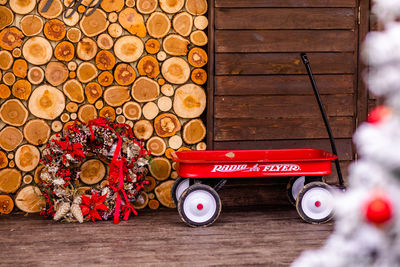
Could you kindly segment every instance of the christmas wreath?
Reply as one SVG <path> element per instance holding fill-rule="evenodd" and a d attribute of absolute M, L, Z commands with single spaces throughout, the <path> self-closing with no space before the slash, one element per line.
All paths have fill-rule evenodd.
<path fill-rule="evenodd" d="M 143 143 L 134 139 L 131 128 L 125 124 L 117 124 L 105 118 L 100 118 L 85 124 L 76 121 L 63 132 L 63 136 L 58 135 L 47 144 L 41 160 L 44 165 L 40 175 L 41 184 L 40 188 L 46 202 L 46 206 L 40 213 L 47 217 L 51 217 L 55 220 L 65 220 L 71 222 L 79 221 L 80 223 L 90 220 L 106 220 L 113 217 L 114 223 L 118 223 L 120 218 L 127 220 L 130 214 L 138 215 L 132 205 L 138 196 L 140 191 L 146 183 L 145 178 L 150 153 L 144 148 Z M 105 178 L 94 183 L 83 182 L 81 168 L 86 162 L 97 156 L 97 161 L 109 164 L 108 178 L 105 174 Z"/>

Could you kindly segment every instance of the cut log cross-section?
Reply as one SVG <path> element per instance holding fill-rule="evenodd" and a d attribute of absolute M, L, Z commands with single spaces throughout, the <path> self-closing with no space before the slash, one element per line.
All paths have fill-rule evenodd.
<path fill-rule="evenodd" d="M 0 214 L 10 214 L 14 207 L 14 202 L 13 200 L 10 196 L 6 195 L 0 195 Z"/>
<path fill-rule="evenodd" d="M 7 151 L 11 151 L 15 149 L 21 143 L 23 139 L 23 135 L 21 131 L 17 128 L 9 126 L 7 126 L 0 131 L 0 147 L 5 150 Z"/>
<path fill-rule="evenodd" d="M 181 125 L 178 119 L 174 114 L 169 113 L 165 113 L 156 117 L 154 121 L 154 128 L 158 136 L 163 137 L 169 137 L 175 135 L 176 133 L 177 132 L 181 130 Z"/>
<path fill-rule="evenodd" d="M 83 88 L 80 82 L 75 79 L 71 79 L 64 83 L 63 87 L 63 91 L 66 96 L 72 101 L 79 103 L 81 103 L 83 102 L 85 98 L 84 97 Z"/>
<path fill-rule="evenodd" d="M 38 187 L 29 185 L 20 190 L 17 194 L 15 200 L 15 205 L 21 210 L 28 213 L 36 213 L 41 211 L 41 209 L 45 207 L 45 200 L 39 188 Z"/>
<path fill-rule="evenodd" d="M 188 13 L 187 12 L 183 12 L 176 15 L 173 20 L 173 27 L 175 31 L 179 34 L 183 36 L 187 36 L 191 33 L 193 26 L 193 20 L 192 16 Z"/>
<path fill-rule="evenodd" d="M 0 30 L 1 30 L 6 27 L 12 24 L 14 20 L 14 13 L 8 8 L 4 6 L 0 6 Z"/>
<path fill-rule="evenodd" d="M 51 132 L 50 127 L 44 120 L 40 119 L 33 119 L 26 123 L 24 127 L 23 132 L 25 139 L 30 143 L 37 146 L 45 144 L 48 140 Z"/>
<path fill-rule="evenodd" d="M 158 106 L 153 102 L 147 102 L 143 107 L 142 111 L 143 115 L 147 120 L 151 120 L 155 118 L 158 115 L 159 111 Z"/>
<path fill-rule="evenodd" d="M 208 57 L 206 51 L 198 47 L 195 47 L 189 51 L 188 59 L 190 64 L 195 67 L 203 67 L 208 61 Z"/>
<path fill-rule="evenodd" d="M 140 119 L 141 115 L 141 108 L 139 104 L 135 102 L 128 102 L 124 104 L 123 109 L 123 113 L 126 118 L 130 120 L 136 120 Z"/>
<path fill-rule="evenodd" d="M 86 61 L 93 59 L 96 56 L 97 52 L 97 45 L 95 41 L 94 41 L 90 38 L 85 37 L 78 43 L 76 53 L 78 58 L 79 58 Z"/>
<path fill-rule="evenodd" d="M 146 51 L 150 54 L 156 54 L 160 49 L 160 43 L 157 39 L 153 39 L 151 38 L 146 41 L 145 46 Z"/>
<path fill-rule="evenodd" d="M 41 65 L 45 64 L 50 61 L 51 57 L 52 57 L 53 51 L 52 47 L 49 42 L 49 41 L 42 37 L 32 37 L 26 41 L 22 49 L 22 52 L 25 59 L 30 63 L 34 65 Z"/>
<path fill-rule="evenodd" d="M 109 118 L 110 120 L 114 121 L 116 118 L 116 114 L 115 109 L 109 106 L 105 106 L 107 107 L 103 107 L 99 112 L 99 117 Z M 123 123 L 126 121 L 122 121 L 120 120 L 122 119 L 118 119 L 121 121 L 116 121 L 119 123 Z M 122 116 L 117 116 L 120 118 L 122 117 L 124 119 L 126 118 Z"/>
<path fill-rule="evenodd" d="M 114 71 L 114 78 L 116 82 L 120 85 L 125 86 L 132 84 L 136 78 L 136 74 L 134 69 L 128 64 L 124 63 L 120 63 L 122 64 L 118 64 Z"/>
<path fill-rule="evenodd" d="M 134 208 L 139 210 L 145 208 L 147 205 L 149 200 L 148 196 L 146 192 L 140 192 L 140 193 L 135 202 L 132 203 L 132 204 Z"/>
<path fill-rule="evenodd" d="M 202 85 L 206 83 L 207 81 L 207 73 L 204 69 L 198 68 L 193 70 L 191 76 L 191 80 L 195 83 L 199 85 Z"/>
<path fill-rule="evenodd" d="M 9 27 L 0 31 L 0 47 L 7 50 L 12 50 L 17 47 L 20 47 L 22 44 L 24 36 L 22 32 L 17 28 L 13 27 Z"/>
<path fill-rule="evenodd" d="M 134 36 L 125 36 L 118 38 L 114 45 L 114 52 L 117 58 L 124 62 L 133 62 L 137 60 L 142 54 L 144 49 L 144 45 L 142 41 L 138 38 Z"/>
<path fill-rule="evenodd" d="M 57 61 L 53 61 L 49 63 L 48 63 L 45 70 L 45 77 L 48 82 L 52 85 L 54 86 L 58 86 L 65 82 L 68 78 L 68 76 L 69 72 L 67 66 L 66 66 L 62 63 Z"/>
<path fill-rule="evenodd" d="M 199 30 L 192 32 L 190 35 L 190 41 L 194 44 L 198 46 L 203 46 L 207 44 L 208 42 L 208 38 L 204 31 Z"/>
<path fill-rule="evenodd" d="M 181 58 L 177 57 L 172 57 L 163 62 L 161 70 L 163 76 L 168 82 L 176 84 L 183 84 L 189 79 L 190 73 L 190 68 L 187 62 Z"/>
<path fill-rule="evenodd" d="M 208 20 L 206 16 L 197 16 L 194 20 L 194 24 L 197 29 L 202 30 L 203 30 L 208 27 Z"/>
<path fill-rule="evenodd" d="M 13 58 L 12 54 L 9 51 L 3 50 L 1 51 L 0 52 L 0 70 L 9 70 L 13 64 Z"/>
<path fill-rule="evenodd" d="M 46 85 L 43 85 L 36 88 L 33 92 L 29 100 L 28 107 L 31 113 L 37 117 L 45 119 L 52 120 L 58 117 L 63 111 L 65 107 L 65 96 L 61 91 L 54 87 Z"/>
<path fill-rule="evenodd" d="M 37 85 L 41 83 L 43 81 L 44 77 L 44 72 L 42 68 L 38 67 L 35 66 L 35 67 L 30 68 L 28 72 L 28 80 L 33 84 Z"/>
<path fill-rule="evenodd" d="M 124 0 L 102 0 L 101 3 L 101 8 L 107 12 L 111 12 L 115 11 L 117 12 L 121 11 L 124 6 Z"/>
<path fill-rule="evenodd" d="M 64 9 L 64 5 L 62 4 L 61 0 L 53 0 L 49 3 L 51 3 L 47 11 L 43 12 L 45 5 L 47 5 L 48 1 L 49 0 L 40 0 L 38 7 L 38 11 L 41 16 L 47 19 L 53 19 L 58 17 L 62 13 Z"/>
<path fill-rule="evenodd" d="M 171 55 L 176 56 L 183 56 L 187 54 L 188 50 L 187 46 L 189 45 L 189 41 L 186 39 L 180 36 L 175 34 L 171 34 L 166 37 L 163 42 L 163 47 L 164 51 Z"/>
<path fill-rule="evenodd" d="M 141 140 L 146 140 L 150 138 L 152 136 L 153 132 L 153 127 L 151 123 L 147 120 L 138 120 L 134 125 L 134 126 L 133 130 L 136 137 Z"/>
<path fill-rule="evenodd" d="M 122 105 L 126 102 L 130 100 L 129 88 L 128 87 L 118 86 L 114 86 L 107 88 L 104 92 L 104 99 L 107 104 L 113 107 L 121 106 Z"/>
<path fill-rule="evenodd" d="M 22 79 L 15 82 L 12 87 L 12 93 L 15 97 L 20 99 L 23 100 L 28 100 L 32 90 L 32 87 L 30 83 L 26 80 L 25 80 Z"/>
<path fill-rule="evenodd" d="M 182 9 L 182 8 L 184 5 L 185 0 L 172 0 L 174 1 L 168 0 L 159 0 L 160 7 L 164 12 L 169 13 L 175 13 Z"/>
<path fill-rule="evenodd" d="M 81 170 L 80 176 L 80 180 L 86 184 L 91 185 L 95 184 L 99 182 L 104 178 L 106 173 L 106 169 L 104 165 L 100 160 L 95 159 L 91 159 L 86 161 L 81 165 L 80 172 Z"/>
<path fill-rule="evenodd" d="M 139 12 L 143 14 L 149 14 L 155 11 L 158 5 L 158 1 L 156 0 L 137 0 L 136 2 L 136 6 Z"/>
<path fill-rule="evenodd" d="M 97 112 L 96 108 L 93 105 L 87 104 L 80 107 L 78 113 L 78 117 L 81 122 L 88 123 L 88 122 L 97 118 Z"/>
<path fill-rule="evenodd" d="M 183 128 L 183 138 L 186 144 L 195 144 L 203 140 L 206 134 L 206 128 L 203 122 L 199 119 L 194 119 L 185 124 Z"/>
<path fill-rule="evenodd" d="M 173 107 L 174 110 L 177 115 L 183 118 L 193 118 L 198 117 L 202 114 L 205 109 L 206 105 L 206 95 L 203 88 L 197 85 L 193 84 L 185 84 L 177 89 L 175 93 Z"/>
<path fill-rule="evenodd" d="M 66 27 L 65 23 L 57 19 L 53 19 L 46 22 L 43 29 L 44 35 L 45 35 L 47 39 L 54 41 L 59 41 L 63 39 L 65 37 L 66 33 Z"/>
<path fill-rule="evenodd" d="M 11 91 L 9 87 L 8 86 L 4 84 L 0 84 L 0 97 L 1 99 L 5 99 L 9 97 L 11 95 Z"/>
<path fill-rule="evenodd" d="M 156 78 L 160 73 L 159 64 L 156 58 L 152 56 L 145 56 L 139 60 L 137 67 L 138 71 L 140 75 L 144 75 L 150 78 Z"/>
<path fill-rule="evenodd" d="M 94 104 L 102 95 L 103 91 L 101 86 L 98 83 L 94 82 L 89 82 L 85 87 L 85 93 L 87 100 L 90 104 Z"/>
<path fill-rule="evenodd" d="M 15 169 L 11 168 L 8 168 L 0 170 L 0 191 L 6 193 L 14 193 L 20 186 L 22 181 L 22 177 L 21 172 Z"/>
<path fill-rule="evenodd" d="M 186 9 L 190 14 L 195 15 L 202 15 L 206 13 L 208 8 L 207 0 L 187 0 L 185 6 Z"/>
<path fill-rule="evenodd" d="M 98 69 L 103 70 L 110 70 L 115 66 L 116 60 L 113 54 L 109 51 L 105 50 L 101 50 L 101 51 L 97 53 L 96 58 L 96 65 Z"/>
<path fill-rule="evenodd" d="M 61 61 L 71 61 L 74 57 L 75 53 L 75 49 L 74 45 L 70 42 L 66 41 L 62 41 L 64 42 L 61 42 L 56 46 L 54 51 L 54 55 L 56 58 L 57 59 Z"/>
<path fill-rule="evenodd" d="M 146 36 L 146 28 L 144 24 L 144 20 L 142 15 L 136 12 L 136 10 L 132 8 L 128 7 L 121 11 L 119 15 L 118 20 L 122 27 L 126 29 L 129 33 L 134 34 L 142 38 Z"/>
<path fill-rule="evenodd" d="M 41 31 L 42 33 L 43 26 L 44 24 L 42 18 L 36 15 L 27 15 L 22 18 L 20 22 L 20 27 L 23 33 L 27 36 L 33 36 L 39 34 Z"/>
<path fill-rule="evenodd" d="M 155 12 L 151 14 L 146 23 L 147 30 L 150 36 L 151 36 L 155 38 L 162 38 L 166 36 L 170 30 L 171 26 L 171 22 L 167 15 L 163 13 L 159 12 Z"/>
<path fill-rule="evenodd" d="M 0 151 L 0 169 L 1 169 L 5 168 L 8 164 L 8 159 L 6 154 L 2 151 Z"/>
<path fill-rule="evenodd" d="M 27 75 L 28 70 L 28 66 L 27 62 L 23 59 L 18 59 L 14 61 L 13 68 L 12 68 L 14 75 L 21 78 L 25 78 Z"/>
<path fill-rule="evenodd" d="M 161 157 L 157 157 L 152 160 L 149 167 L 151 175 L 156 179 L 159 181 L 163 181 L 167 179 L 169 177 L 171 170 L 171 164 L 169 160 L 165 158 Z"/>
<path fill-rule="evenodd" d="M 7 124 L 15 126 L 21 126 L 25 123 L 27 119 L 29 114 L 26 108 L 25 107 L 19 100 L 15 99 L 10 99 L 3 103 L 1 107 L 0 108 L 0 119 Z"/>
<path fill-rule="evenodd" d="M 98 75 L 98 71 L 94 64 L 89 62 L 82 62 L 78 67 L 77 72 L 77 76 L 80 82 L 81 81 L 82 83 L 86 83 L 91 81 L 97 77 Z"/>
<path fill-rule="evenodd" d="M 163 139 L 159 137 L 154 136 L 147 141 L 147 149 L 152 152 L 150 153 L 155 156 L 160 156 L 164 154 L 166 149 L 166 145 Z"/>
<path fill-rule="evenodd" d="M 38 164 L 40 159 L 40 153 L 37 147 L 36 147 L 32 145 L 24 145 L 20 147 L 16 150 L 15 157 L 15 162 L 17 166 L 21 171 L 25 171 L 25 172 L 34 170 Z"/>
<path fill-rule="evenodd" d="M 138 102 L 147 102 L 151 101 L 156 100 L 159 95 L 160 91 L 160 89 L 158 83 L 153 80 L 146 77 L 139 77 L 134 83 L 132 87 L 132 95 L 134 99 Z"/>
<path fill-rule="evenodd" d="M 101 10 L 100 9 L 96 9 L 90 16 L 83 16 L 80 22 L 80 27 L 82 31 L 86 36 L 91 37 L 98 35 L 106 30 L 109 24 L 106 14 Z M 93 10 L 89 10 L 90 13 Z"/>
<path fill-rule="evenodd" d="M 154 191 L 157 197 L 157 198 L 162 205 L 169 208 L 174 208 L 176 207 L 173 200 L 172 201 L 171 190 L 174 183 L 174 181 L 173 180 L 169 180 L 162 183 L 158 186 L 156 187 Z"/>

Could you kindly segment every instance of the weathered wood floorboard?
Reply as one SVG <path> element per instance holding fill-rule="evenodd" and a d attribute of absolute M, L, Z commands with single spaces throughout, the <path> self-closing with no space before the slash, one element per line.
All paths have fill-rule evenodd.
<path fill-rule="evenodd" d="M 82 224 L 54 223 L 36 215 L 25 216 L 19 215 L 0 217 L 0 234 L 2 241 L 0 246 L 1 266 L 53 266 L 57 265 L 80 266 L 132 266 L 136 264 L 147 266 L 223 266 L 227 265 L 244 266 L 254 265 L 267 266 L 287 266 L 304 250 L 321 246 L 332 229 L 332 224 L 318 225 L 311 225 L 302 222 L 293 208 L 289 206 L 266 206 L 256 208 L 242 208 L 242 210 L 224 210 L 216 223 L 209 228 L 190 228 L 181 222 L 176 210 L 163 210 L 159 212 L 141 211 L 139 216 L 115 226 L 112 222 L 88 223 Z"/>

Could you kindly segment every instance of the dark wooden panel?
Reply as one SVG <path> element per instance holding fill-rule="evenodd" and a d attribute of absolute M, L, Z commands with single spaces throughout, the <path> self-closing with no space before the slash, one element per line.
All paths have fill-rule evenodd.
<path fill-rule="evenodd" d="M 324 138 L 328 137 L 323 123 L 322 123 L 320 118 L 301 118 L 247 119 L 215 119 L 214 122 L 214 141 L 256 140 L 281 139 L 303 139 Z M 332 117 L 329 118 L 333 133 L 336 138 L 349 138 L 353 135 L 354 126 L 353 117 Z"/>
<path fill-rule="evenodd" d="M 330 175 L 324 176 L 325 183 L 326 182 L 330 184 L 334 184 L 338 185 L 339 184 L 338 180 L 338 176 L 336 170 L 336 168 L 334 162 L 332 162 L 331 166 L 332 172 Z M 347 161 L 343 160 L 345 161 L 340 161 L 340 165 L 341 169 L 345 184 L 347 184 L 348 180 L 348 176 L 349 170 L 348 172 L 349 167 L 352 162 L 353 161 Z"/>
<path fill-rule="evenodd" d="M 358 1 L 354 0 L 296 0 L 215 0 L 215 6 L 218 7 L 356 7 Z"/>
<path fill-rule="evenodd" d="M 314 96 L 217 96 L 214 101 L 214 117 L 217 118 L 278 118 L 282 117 L 289 118 L 322 118 L 316 101 Z M 322 103 L 324 103 L 328 116 L 354 116 L 354 99 L 352 95 L 342 95 L 338 96 L 334 95 L 322 96 Z"/>
<path fill-rule="evenodd" d="M 301 29 L 354 29 L 355 25 L 355 9 L 351 8 L 238 8 L 219 8 L 215 10 L 215 23 L 216 29 Z"/>
<path fill-rule="evenodd" d="M 227 75 L 264 74 L 305 74 L 306 72 L 305 68 L 301 61 L 299 53 L 269 53 L 233 54 L 227 53 L 221 54 L 217 53 L 215 56 L 215 67 L 216 75 Z M 309 53 L 308 55 L 314 74 L 350 74 L 355 72 L 353 53 Z"/>
<path fill-rule="evenodd" d="M 235 141 L 219 142 L 215 142 L 214 147 L 217 150 L 222 150 L 237 149 L 241 150 L 246 149 L 271 149 L 312 148 L 317 148 L 326 150 L 331 151 L 329 139 L 307 139 L 303 140 L 302 139 L 298 140 L 279 140 L 245 141 Z M 353 160 L 352 138 L 347 138 L 345 139 L 336 139 L 336 145 L 340 161 L 341 160 Z"/>
<path fill-rule="evenodd" d="M 216 76 L 216 82 L 215 95 L 302 95 L 313 94 L 312 88 L 308 76 L 302 75 L 272 75 L 270 76 Z M 354 92 L 354 75 L 315 75 L 315 79 L 319 90 L 321 94 L 350 94 Z"/>
<path fill-rule="evenodd" d="M 213 127 L 214 127 L 213 118 L 214 111 L 213 108 L 214 95 L 215 87 L 215 72 L 214 70 L 215 66 L 214 62 L 215 52 L 215 27 L 211 26 L 213 27 L 208 27 L 208 58 L 209 60 L 207 66 L 208 79 L 207 80 L 207 104 L 206 119 L 207 137 L 206 135 L 207 148 L 213 150 L 213 132 L 214 134 Z M 208 15 L 209 25 L 215 25 L 215 14 L 214 1 L 208 1 L 209 5 Z"/>
<path fill-rule="evenodd" d="M 272 30 L 241 30 L 235 31 L 217 30 L 215 34 L 216 52 L 222 53 L 233 52 L 249 53 L 262 52 L 343 52 L 350 52 L 355 50 L 355 39 L 354 32 L 346 30 L 332 30 L 326 31 L 322 30 L 282 30 L 278 31 Z"/>

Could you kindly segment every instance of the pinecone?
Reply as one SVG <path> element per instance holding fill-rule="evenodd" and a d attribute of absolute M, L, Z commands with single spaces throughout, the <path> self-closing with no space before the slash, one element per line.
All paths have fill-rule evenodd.
<path fill-rule="evenodd" d="M 56 212 L 53 218 L 56 222 L 57 221 L 65 217 L 65 215 L 69 212 L 70 208 L 70 203 L 68 202 L 62 202 L 58 207 Z"/>
<path fill-rule="evenodd" d="M 73 202 L 73 203 L 71 207 L 71 212 L 74 217 L 80 222 L 78 223 L 83 223 L 83 215 L 81 209 L 79 205 L 81 203 L 81 199 L 80 197 L 76 197 Z"/>

